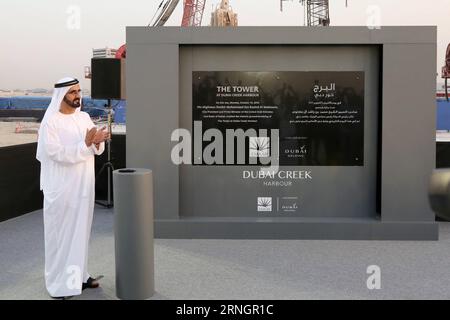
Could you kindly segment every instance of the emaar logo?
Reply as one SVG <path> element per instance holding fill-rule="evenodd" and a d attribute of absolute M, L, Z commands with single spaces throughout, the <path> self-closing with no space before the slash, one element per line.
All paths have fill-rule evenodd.
<path fill-rule="evenodd" d="M 257 211 L 260 212 L 271 212 L 272 210 L 272 197 L 258 197 L 257 200 Z"/>
<path fill-rule="evenodd" d="M 270 155 L 270 138 L 268 137 L 250 137 L 249 140 L 249 156 L 252 157 L 269 157 Z"/>

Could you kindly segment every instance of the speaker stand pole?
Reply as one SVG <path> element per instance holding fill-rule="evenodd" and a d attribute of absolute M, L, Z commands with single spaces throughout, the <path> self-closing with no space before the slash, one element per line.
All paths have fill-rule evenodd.
<path fill-rule="evenodd" d="M 446 101 L 449 102 L 448 86 L 448 79 L 446 76 L 445 81 L 445 93 Z"/>
<path fill-rule="evenodd" d="M 111 195 L 111 191 L 112 173 L 114 171 L 114 167 L 111 161 L 111 151 L 112 129 L 112 112 L 111 99 L 108 99 L 108 104 L 107 108 L 108 112 L 108 131 L 110 134 L 110 139 L 106 140 L 107 158 L 107 162 L 103 164 L 103 165 L 96 177 L 96 182 L 98 178 L 106 168 L 107 178 L 107 202 L 98 200 L 94 202 L 105 207 L 109 208 L 113 207 L 113 203 Z"/>

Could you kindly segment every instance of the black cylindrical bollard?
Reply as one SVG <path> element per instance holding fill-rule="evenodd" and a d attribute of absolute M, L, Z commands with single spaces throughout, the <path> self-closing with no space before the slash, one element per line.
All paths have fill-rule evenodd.
<path fill-rule="evenodd" d="M 148 299 L 154 294 L 154 271 L 153 222 L 153 186 L 152 171 L 147 169 L 121 169 L 113 171 L 114 199 L 114 221 L 115 243 L 116 289 L 116 296 L 121 299 Z"/>

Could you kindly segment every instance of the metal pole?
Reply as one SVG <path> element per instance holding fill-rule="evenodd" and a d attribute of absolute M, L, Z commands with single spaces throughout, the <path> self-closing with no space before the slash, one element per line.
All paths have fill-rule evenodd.
<path fill-rule="evenodd" d="M 94 202 L 108 208 L 113 207 L 112 194 L 112 176 L 114 169 L 114 167 L 111 161 L 111 152 L 112 130 L 112 112 L 111 99 L 107 99 L 108 103 L 105 107 L 106 107 L 107 111 L 107 122 L 108 130 L 111 135 L 110 139 L 107 140 L 105 144 L 107 155 L 107 161 L 103 165 L 99 171 L 96 177 L 96 182 L 106 169 L 107 179 L 107 198 L 106 202 L 98 200 Z"/>
<path fill-rule="evenodd" d="M 108 183 L 107 194 L 107 202 L 108 206 L 111 205 L 111 180 L 112 170 L 111 166 L 108 166 L 107 170 L 107 179 Z M 108 99 L 108 132 L 112 135 L 111 126 L 111 99 Z M 108 139 L 107 143 L 108 151 L 108 163 L 111 163 L 111 139 Z"/>
<path fill-rule="evenodd" d="M 448 78 L 445 78 L 445 94 L 447 102 L 449 101 L 448 88 Z"/>

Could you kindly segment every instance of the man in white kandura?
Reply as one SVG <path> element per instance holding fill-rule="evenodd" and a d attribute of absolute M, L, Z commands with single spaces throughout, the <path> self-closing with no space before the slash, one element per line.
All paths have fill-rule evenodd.
<path fill-rule="evenodd" d="M 81 92 L 78 80 L 71 78 L 64 78 L 56 83 L 51 102 L 46 111 L 39 130 L 38 142 L 36 158 L 40 161 L 41 165 L 40 185 L 44 195 L 45 268 L 45 279 L 46 287 L 50 295 L 55 298 L 63 298 L 80 294 L 84 288 L 94 288 L 99 286 L 98 279 L 93 279 L 87 271 L 88 253 L 88 245 L 91 229 L 95 196 L 95 179 L 94 156 L 101 154 L 104 150 L 104 141 L 109 139 L 110 135 L 105 128 L 97 130 L 89 115 L 81 110 Z"/>

